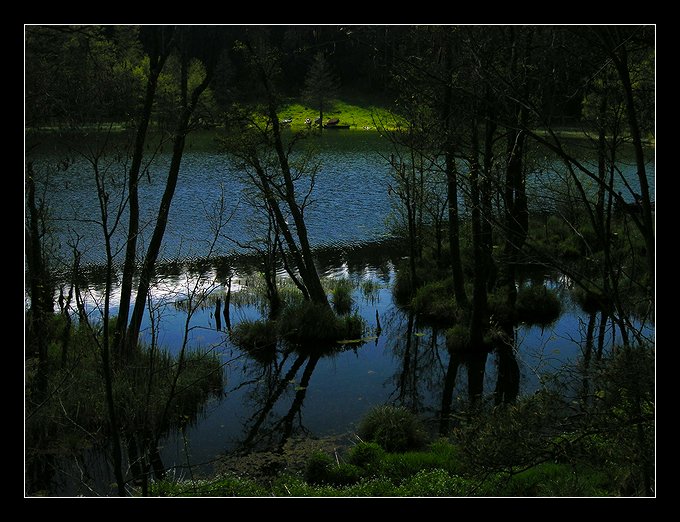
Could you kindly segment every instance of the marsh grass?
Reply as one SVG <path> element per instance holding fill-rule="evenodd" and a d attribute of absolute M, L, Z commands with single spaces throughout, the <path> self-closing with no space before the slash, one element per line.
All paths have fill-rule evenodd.
<path fill-rule="evenodd" d="M 428 283 L 417 289 L 411 301 L 411 309 L 422 319 L 439 324 L 451 324 L 460 321 L 462 317 L 462 312 L 457 305 L 454 296 L 452 277 L 442 280 Z"/>
<path fill-rule="evenodd" d="M 84 325 L 75 325 L 69 339 L 69 352 L 64 361 L 60 356 L 61 344 L 56 341 L 51 343 L 47 399 L 39 404 L 33 402 L 31 391 L 34 385 L 35 373 L 31 371 L 31 360 L 27 361 L 26 388 L 27 403 L 25 425 L 26 467 L 31 468 L 51 456 L 80 456 L 84 449 L 105 447 L 111 432 L 110 415 L 106 405 L 106 397 L 100 352 L 89 330 Z M 126 440 L 141 439 L 153 441 L 172 430 L 192 425 L 204 409 L 210 398 L 221 397 L 224 383 L 222 362 L 214 351 L 203 349 L 187 351 L 183 359 L 165 350 L 142 345 L 138 352 L 129 354 L 123 365 L 117 360 L 112 374 L 112 384 L 118 427 Z M 27 491 L 31 491 L 34 486 L 27 475 Z"/>
<path fill-rule="evenodd" d="M 405 451 L 423 446 L 426 440 L 426 432 L 424 426 L 419 418 L 404 406 L 380 405 L 370 410 L 362 419 L 358 427 L 358 434 L 362 440 L 379 444 L 385 450 L 391 452 Z"/>
<path fill-rule="evenodd" d="M 331 300 L 334 310 L 341 315 L 345 315 L 351 312 L 352 306 L 354 304 L 354 300 L 352 296 L 355 286 L 349 279 L 339 279 L 331 293 Z"/>
<path fill-rule="evenodd" d="M 534 284 L 520 289 L 518 293 L 515 307 L 517 320 L 526 324 L 546 326 L 556 321 L 561 314 L 562 310 L 561 302 L 555 291 L 551 290 L 540 284 Z"/>
<path fill-rule="evenodd" d="M 360 339 L 366 327 L 365 323 L 358 313 L 338 316 L 328 307 L 307 301 L 286 306 L 282 311 L 277 322 L 279 335 L 288 341 L 299 344 L 322 343 L 333 343 L 337 341 L 346 340 Z"/>

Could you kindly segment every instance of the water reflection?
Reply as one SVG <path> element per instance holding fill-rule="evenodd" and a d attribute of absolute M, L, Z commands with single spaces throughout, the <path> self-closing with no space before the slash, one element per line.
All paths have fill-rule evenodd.
<path fill-rule="evenodd" d="M 230 451 L 248 452 L 262 448 L 277 450 L 298 433 L 315 437 L 352 432 L 370 407 L 389 402 L 404 405 L 432 422 L 433 430 L 446 435 L 455 424 L 456 415 L 476 403 L 505 404 L 540 387 L 539 376 L 562 366 L 565 361 L 592 360 L 609 347 L 612 340 L 611 321 L 582 312 L 569 297 L 568 281 L 537 274 L 522 277 L 520 284 L 537 283 L 560 289 L 565 313 L 548 328 L 513 325 L 505 331 L 504 341 L 495 342 L 492 353 L 468 353 L 447 347 L 445 331 L 394 305 L 391 290 L 400 253 L 399 244 L 387 242 L 374 245 L 320 251 L 316 262 L 325 277 L 346 278 L 355 283 L 354 308 L 368 324 L 374 338 L 360 346 L 342 345 L 326 351 L 296 349 L 281 343 L 242 352 L 229 342 L 229 326 L 245 319 L 259 319 L 264 313 L 255 301 L 244 298 L 259 267 L 257 258 L 225 257 L 207 263 L 194 260 L 170 264 L 159 269 L 159 284 L 153 293 L 173 304 L 162 316 L 159 342 L 172 353 L 181 345 L 181 332 L 187 315 L 178 303 L 186 292 L 182 289 L 201 279 L 206 281 L 206 290 L 214 289 L 213 298 L 193 315 L 194 345 L 218 347 L 223 357 L 226 382 L 224 399 L 210 401 L 195 423 L 170 435 L 159 452 L 166 468 L 186 466 L 208 472 L 211 466 L 199 467 Z M 48 477 L 47 470 L 35 468 L 33 475 Z M 89 287 L 95 296 L 98 282 Z M 57 466 L 45 462 L 44 468 Z"/>
<path fill-rule="evenodd" d="M 248 383 L 256 385 L 249 396 L 251 414 L 244 424 L 245 436 L 238 446 L 237 452 L 247 453 L 256 449 L 275 449 L 281 451 L 291 436 L 302 434 L 312 434 L 313 430 L 307 429 L 303 422 L 303 406 L 309 390 L 313 389 L 312 376 L 320 360 L 334 357 L 344 351 L 351 351 L 356 354 L 361 345 L 354 345 L 350 348 L 344 348 L 339 345 L 321 347 L 287 347 L 282 350 L 275 349 L 267 351 L 249 352 L 249 356 L 255 364 L 249 373 Z"/>

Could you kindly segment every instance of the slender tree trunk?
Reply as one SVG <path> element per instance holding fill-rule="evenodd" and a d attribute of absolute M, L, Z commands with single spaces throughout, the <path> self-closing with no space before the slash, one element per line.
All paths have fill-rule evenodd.
<path fill-rule="evenodd" d="M 449 349 L 449 360 L 445 377 L 442 399 L 442 403 L 440 420 L 439 433 L 442 436 L 447 436 L 450 425 L 453 396 L 453 391 L 455 387 L 457 374 L 461 361 L 460 357 L 456 351 Z"/>
<path fill-rule="evenodd" d="M 26 258 L 28 270 L 31 306 L 28 316 L 28 345 L 38 357 L 38 365 L 36 378 L 35 399 L 37 403 L 41 403 L 47 393 L 48 378 L 47 371 L 48 358 L 47 333 L 47 323 L 49 316 L 51 301 L 47 299 L 47 291 L 50 287 L 42 251 L 40 227 L 40 211 L 36 204 L 33 165 L 30 161 L 27 165 L 27 187 L 29 223 L 26 241 Z"/>
<path fill-rule="evenodd" d="M 487 260 L 484 252 L 479 180 L 480 167 L 479 162 L 479 145 L 477 121 L 474 117 L 471 123 L 471 142 L 472 146 L 470 166 L 470 189 L 471 211 L 472 241 L 474 270 L 473 283 L 473 297 L 470 324 L 470 336 L 471 350 L 476 351 L 485 350 L 483 339 L 484 331 L 488 323 L 487 312 Z"/>
<path fill-rule="evenodd" d="M 504 269 L 503 285 L 505 286 L 508 303 L 513 307 L 518 293 L 515 285 L 516 275 L 516 266 L 528 232 L 528 213 L 523 162 L 527 134 L 522 129 L 527 127 L 529 114 L 526 106 L 518 102 L 513 104 L 513 111 L 511 123 L 508 128 L 507 149 L 507 162 L 504 195 L 506 213 L 505 228 L 506 238 L 504 250 Z M 512 25 L 509 29 L 511 54 L 510 61 L 510 74 L 513 79 L 517 74 L 520 50 L 515 33 L 515 29 Z M 525 46 L 522 50 L 524 59 L 528 58 L 530 33 Z M 526 97 L 529 91 L 529 86 L 525 80 L 518 88 L 522 90 Z"/>
<path fill-rule="evenodd" d="M 488 355 L 486 351 L 471 351 L 465 354 L 465 360 L 467 368 L 468 378 L 468 391 L 469 403 L 474 410 L 480 406 L 483 395 L 485 368 Z"/>
<path fill-rule="evenodd" d="M 330 307 L 326 294 L 323 288 L 315 266 L 302 211 L 295 198 L 295 190 L 290 167 L 282 142 L 279 122 L 272 96 L 269 80 L 265 78 L 265 83 L 269 97 L 269 116 L 272 123 L 274 143 L 285 184 L 286 203 L 293 218 L 297 233 L 304 270 L 301 274 L 312 301 L 323 306 Z"/>
<path fill-rule="evenodd" d="M 598 343 L 596 355 L 596 360 L 600 361 L 602 358 L 604 350 L 605 337 L 606 331 L 606 325 L 609 318 L 607 312 L 603 310 L 600 315 L 600 320 L 598 332 Z"/>
<path fill-rule="evenodd" d="M 410 370 L 411 354 L 411 348 L 413 340 L 414 316 L 413 312 L 409 311 L 408 315 L 407 328 L 405 334 L 405 347 L 403 357 L 402 371 L 400 372 L 398 390 L 399 388 L 398 400 L 403 404 L 406 392 Z"/>
<path fill-rule="evenodd" d="M 455 151 L 453 141 L 453 80 L 451 77 L 444 88 L 443 112 L 442 116 L 445 139 L 445 170 L 447 182 L 448 208 L 449 232 L 449 239 L 454 290 L 454 295 L 459 306 L 467 307 L 468 301 L 465 289 L 460 248 L 459 216 L 457 171 L 455 163 Z M 442 47 L 446 71 L 452 71 L 452 51 L 448 42 Z"/>
<path fill-rule="evenodd" d="M 455 159 L 451 150 L 447 150 L 445 157 L 445 168 L 447 179 L 449 234 L 449 239 L 452 268 L 454 291 L 455 298 L 460 307 L 465 307 L 469 304 L 465 289 L 460 247 L 459 215 L 458 198 L 458 189 L 457 170 L 455 164 Z"/>
<path fill-rule="evenodd" d="M 493 141 L 497 126 L 495 119 L 495 114 L 489 106 L 491 102 L 490 98 L 490 94 L 487 88 L 487 117 L 485 125 L 484 158 L 484 165 L 480 184 L 482 221 L 481 222 L 481 242 L 484 260 L 487 271 L 487 288 L 490 292 L 495 283 L 495 273 L 497 270 L 493 258 L 493 238 L 491 222 L 492 215 L 491 183 L 493 172 L 493 164 L 494 160 L 493 149 Z"/>
<path fill-rule="evenodd" d="M 647 176 L 641 135 L 633 93 L 628 62 L 628 55 L 624 44 L 609 52 L 616 67 L 625 94 L 626 108 L 630 132 L 635 154 L 637 173 L 641 194 L 641 200 L 643 215 L 644 237 L 651 287 L 650 298 L 654 300 L 654 291 L 653 286 L 655 279 L 655 243 L 653 218 L 651 208 L 651 200 Z"/>
<path fill-rule="evenodd" d="M 213 67 L 207 68 L 204 80 L 193 90 L 190 100 L 187 94 L 188 78 L 188 58 L 182 58 L 181 85 L 183 105 L 173 141 L 173 151 L 165 190 L 163 194 L 155 226 L 140 275 L 140 279 L 132 315 L 129 325 L 127 336 L 128 353 L 135 351 L 137 346 L 139 333 L 149 290 L 166 227 L 169 213 L 177 182 L 185 144 L 186 137 L 189 132 L 189 123 L 199 98 L 208 86 L 212 78 Z"/>
<path fill-rule="evenodd" d="M 502 342 L 496 347 L 497 367 L 497 379 L 494 395 L 495 405 L 514 403 L 519 394 L 520 376 L 520 370 L 513 349 L 512 345 Z M 510 326 L 510 331 L 514 334 L 512 326 Z"/>
<path fill-rule="evenodd" d="M 401 178 L 407 181 L 404 184 L 405 201 L 407 210 L 407 222 L 409 238 L 409 263 L 411 278 L 411 287 L 415 290 L 420 284 L 417 272 L 417 231 L 415 211 L 415 190 L 413 176 L 407 180 L 406 167 L 403 163 L 399 166 L 402 170 Z M 412 174 L 414 167 L 412 163 L 411 168 Z"/>
<path fill-rule="evenodd" d="M 323 101 L 320 101 L 319 110 L 319 131 L 322 132 L 323 130 Z"/>
<path fill-rule="evenodd" d="M 114 471 L 119 496 L 126 496 L 122 459 L 122 448 L 120 434 L 120 429 L 113 389 L 113 366 L 111 362 L 110 351 L 111 344 L 110 335 L 110 299 L 112 287 L 113 267 L 113 256 L 111 246 L 111 233 L 108 228 L 108 212 L 107 203 L 109 197 L 104 186 L 104 182 L 95 161 L 94 166 L 100 210 L 102 230 L 104 234 L 106 258 L 105 287 L 102 336 L 101 344 L 102 370 L 104 375 L 105 395 L 111 434 L 112 452 Z"/>
<path fill-rule="evenodd" d="M 125 334 L 127 329 L 134 271 L 136 266 L 137 242 L 139 231 L 139 206 L 138 185 L 145 144 L 156 92 L 158 79 L 170 51 L 170 44 L 158 57 L 155 53 L 150 57 L 150 65 L 143 107 L 138 124 L 131 166 L 128 176 L 129 204 L 129 218 L 126 251 L 121 284 L 121 294 L 114 343 L 119 354 L 123 354 L 126 341 Z"/>

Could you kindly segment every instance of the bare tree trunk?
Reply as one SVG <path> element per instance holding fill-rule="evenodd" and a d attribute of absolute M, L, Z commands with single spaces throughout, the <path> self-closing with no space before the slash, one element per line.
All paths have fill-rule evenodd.
<path fill-rule="evenodd" d="M 286 188 L 286 202 L 294 221 L 299 242 L 301 254 L 305 272 L 301 274 L 311 300 L 316 303 L 328 307 L 330 306 L 315 266 L 302 211 L 295 198 L 295 191 L 290 168 L 281 138 L 279 122 L 274 106 L 270 102 L 269 109 L 269 115 L 272 120 L 274 133 L 274 141 Z"/>
<path fill-rule="evenodd" d="M 459 354 L 454 350 L 449 349 L 449 360 L 445 377 L 444 386 L 442 396 L 442 404 L 440 417 L 439 434 L 447 437 L 450 425 L 451 409 L 453 399 L 453 391 L 455 387 L 457 374 L 461 361 Z"/>
<path fill-rule="evenodd" d="M 119 354 L 123 354 L 126 341 L 125 334 L 127 328 L 131 297 L 133 277 L 136 265 L 137 245 L 137 240 L 139 232 L 139 207 L 138 186 L 147 132 L 150 121 L 159 76 L 169 55 L 171 47 L 170 42 L 156 42 L 160 49 L 149 56 L 150 62 L 149 73 L 143 107 L 138 123 L 132 161 L 128 176 L 129 204 L 129 218 L 126 251 L 121 284 L 121 294 L 114 343 Z M 161 29 L 157 29 L 159 39 Z"/>
<path fill-rule="evenodd" d="M 35 399 L 37 403 L 41 403 L 47 393 L 48 378 L 47 374 L 48 350 L 47 322 L 53 305 L 50 298 L 51 288 L 43 256 L 40 226 L 40 211 L 36 204 L 33 165 L 31 161 L 27 165 L 27 187 L 29 223 L 26 232 L 26 259 L 28 270 L 31 306 L 28 316 L 28 330 L 27 343 L 30 348 L 38 357 L 38 364 L 36 380 Z"/>
<path fill-rule="evenodd" d="M 641 201 L 643 216 L 643 228 L 650 281 L 653 286 L 655 279 L 655 247 L 654 228 L 649 187 L 646 170 L 642 140 L 633 93 L 628 62 L 628 56 L 625 43 L 610 50 L 610 55 L 616 67 L 625 95 L 626 109 L 631 137 L 634 147 L 637 170 L 637 174 L 641 192 Z M 649 298 L 654 299 L 654 291 L 652 286 Z"/>
<path fill-rule="evenodd" d="M 504 276 L 502 282 L 506 289 L 508 303 L 513 307 L 515 303 L 517 294 L 515 283 L 516 266 L 528 233 L 528 213 L 523 162 L 527 134 L 522 129 L 527 127 L 529 114 L 526 105 L 515 102 L 512 106 L 511 120 L 508 127 L 507 148 L 507 160 L 504 199 L 506 212 L 505 227 L 506 238 L 504 250 Z M 528 58 L 530 37 L 530 32 L 524 47 L 520 49 L 515 33 L 515 29 L 512 25 L 509 29 L 510 43 L 510 77 L 514 78 L 517 74 L 517 69 L 521 52 L 524 59 Z M 529 90 L 529 86 L 526 80 L 518 87 L 527 97 Z"/>
<path fill-rule="evenodd" d="M 144 312 L 146 300 L 155 269 L 155 264 L 159 254 L 178 177 L 186 138 L 189 132 L 189 123 L 201 95 L 208 86 L 212 78 L 214 67 L 207 67 L 204 79 L 193 91 L 189 99 L 187 91 L 188 85 L 188 57 L 183 57 L 182 61 L 181 82 L 183 106 L 173 140 L 173 151 L 164 193 L 161 202 L 156 223 L 140 275 L 140 279 L 134 307 L 127 334 L 127 353 L 135 351 L 137 346 L 139 333 Z"/>
<path fill-rule="evenodd" d="M 452 151 L 448 150 L 445 155 L 445 168 L 447 179 L 448 203 L 449 239 L 452 268 L 454 291 L 457 303 L 462 307 L 466 307 L 468 303 L 468 299 L 465 289 L 460 247 L 459 215 L 457 171 L 455 165 L 455 159 Z"/>
<path fill-rule="evenodd" d="M 453 280 L 455 298 L 458 304 L 464 308 L 469 304 L 465 289 L 460 249 L 458 190 L 457 170 L 455 163 L 455 152 L 453 142 L 453 85 L 450 77 L 444 88 L 444 109 L 443 120 L 445 136 L 445 170 L 447 182 L 448 204 L 449 238 Z M 452 71 L 452 51 L 446 42 L 443 49 L 446 71 Z"/>
<path fill-rule="evenodd" d="M 301 207 L 296 202 L 295 189 L 289 161 L 282 142 L 280 124 L 277 113 L 273 89 L 270 79 L 264 69 L 260 66 L 259 75 L 268 97 L 268 116 L 271 123 L 275 148 L 285 187 L 285 200 L 294 222 L 299 243 L 300 257 L 295 260 L 301 263 L 298 267 L 305 286 L 309 294 L 310 300 L 325 307 L 330 307 L 326 294 L 323 288 L 315 266 Z M 283 216 L 277 216 L 279 226 L 287 241 L 286 232 L 287 226 Z"/>
<path fill-rule="evenodd" d="M 484 331 L 488 323 L 487 312 L 487 260 L 484 252 L 479 182 L 480 165 L 479 160 L 479 145 L 477 119 L 473 118 L 471 124 L 471 141 L 472 147 L 470 163 L 470 189 L 471 211 L 472 241 L 474 270 L 473 283 L 473 297 L 470 324 L 470 341 L 472 351 L 485 350 L 483 339 Z"/>
<path fill-rule="evenodd" d="M 113 255 L 111 245 L 112 232 L 109 228 L 108 221 L 108 205 L 109 195 L 106 190 L 96 159 L 93 163 L 97 188 L 102 228 L 105 242 L 106 261 L 104 302 L 102 323 L 102 337 L 100 346 L 102 361 L 102 369 L 104 377 L 105 395 L 111 433 L 112 453 L 114 470 L 119 496 L 126 496 L 125 484 L 122 461 L 122 450 L 118 417 L 113 389 L 113 367 L 110 355 L 111 342 L 110 335 L 110 300 L 112 287 L 113 267 Z"/>
<path fill-rule="evenodd" d="M 495 119 L 495 115 L 490 107 L 487 107 L 487 117 L 485 125 L 484 158 L 484 163 L 482 175 L 482 179 L 480 183 L 482 220 L 481 225 L 481 240 L 483 256 L 485 261 L 487 272 L 487 288 L 490 292 L 494 285 L 496 269 L 492 253 L 493 252 L 492 217 L 491 183 L 493 172 L 493 163 L 494 159 L 493 150 L 493 141 L 497 126 Z M 487 88 L 487 104 L 490 104 L 490 95 Z"/>

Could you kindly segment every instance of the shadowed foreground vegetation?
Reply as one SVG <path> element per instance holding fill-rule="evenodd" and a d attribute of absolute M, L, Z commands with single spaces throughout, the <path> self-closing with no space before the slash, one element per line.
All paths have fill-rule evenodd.
<path fill-rule="evenodd" d="M 105 388 L 101 373 L 101 363 L 91 331 L 85 325 L 75 326 L 68 332 L 61 316 L 55 316 L 51 324 L 49 348 L 50 364 L 47 370 L 49 384 L 45 396 L 36 392 L 37 368 L 31 364 L 27 364 L 26 375 L 27 397 L 26 438 L 27 450 L 26 461 L 28 491 L 38 495 L 49 483 L 49 479 L 60 467 L 60 459 L 79 459 L 84 449 L 105 447 L 110 436 L 106 407 Z M 129 359 L 124 366 L 116 364 L 114 390 L 117 396 L 116 413 L 124 443 L 130 452 L 131 479 L 129 486 L 140 487 L 147 471 L 140 468 L 145 462 L 152 468 L 156 477 L 163 477 L 165 470 L 158 451 L 159 439 L 169 432 L 193 424 L 209 398 L 220 396 L 224 385 L 221 361 L 217 355 L 206 350 L 196 349 L 177 356 L 151 346 L 142 346 L 141 350 Z"/>
<path fill-rule="evenodd" d="M 654 353 L 650 348 L 623 348 L 596 366 L 592 374 L 592 392 L 584 402 L 571 401 L 561 392 L 546 389 L 511 405 L 503 405 L 476 412 L 462 412 L 457 416 L 456 427 L 448 437 L 431 436 L 427 443 L 421 420 L 407 410 L 390 406 L 380 406 L 369 412 L 358 428 L 365 438 L 353 434 L 351 445 L 340 451 L 309 449 L 301 469 L 299 453 L 279 453 L 280 464 L 273 473 L 255 476 L 242 471 L 235 475 L 227 460 L 221 474 L 213 478 L 190 481 L 160 481 L 152 485 L 151 494 L 161 496 L 616 496 L 639 495 L 645 491 L 654 455 L 653 404 Z"/>

